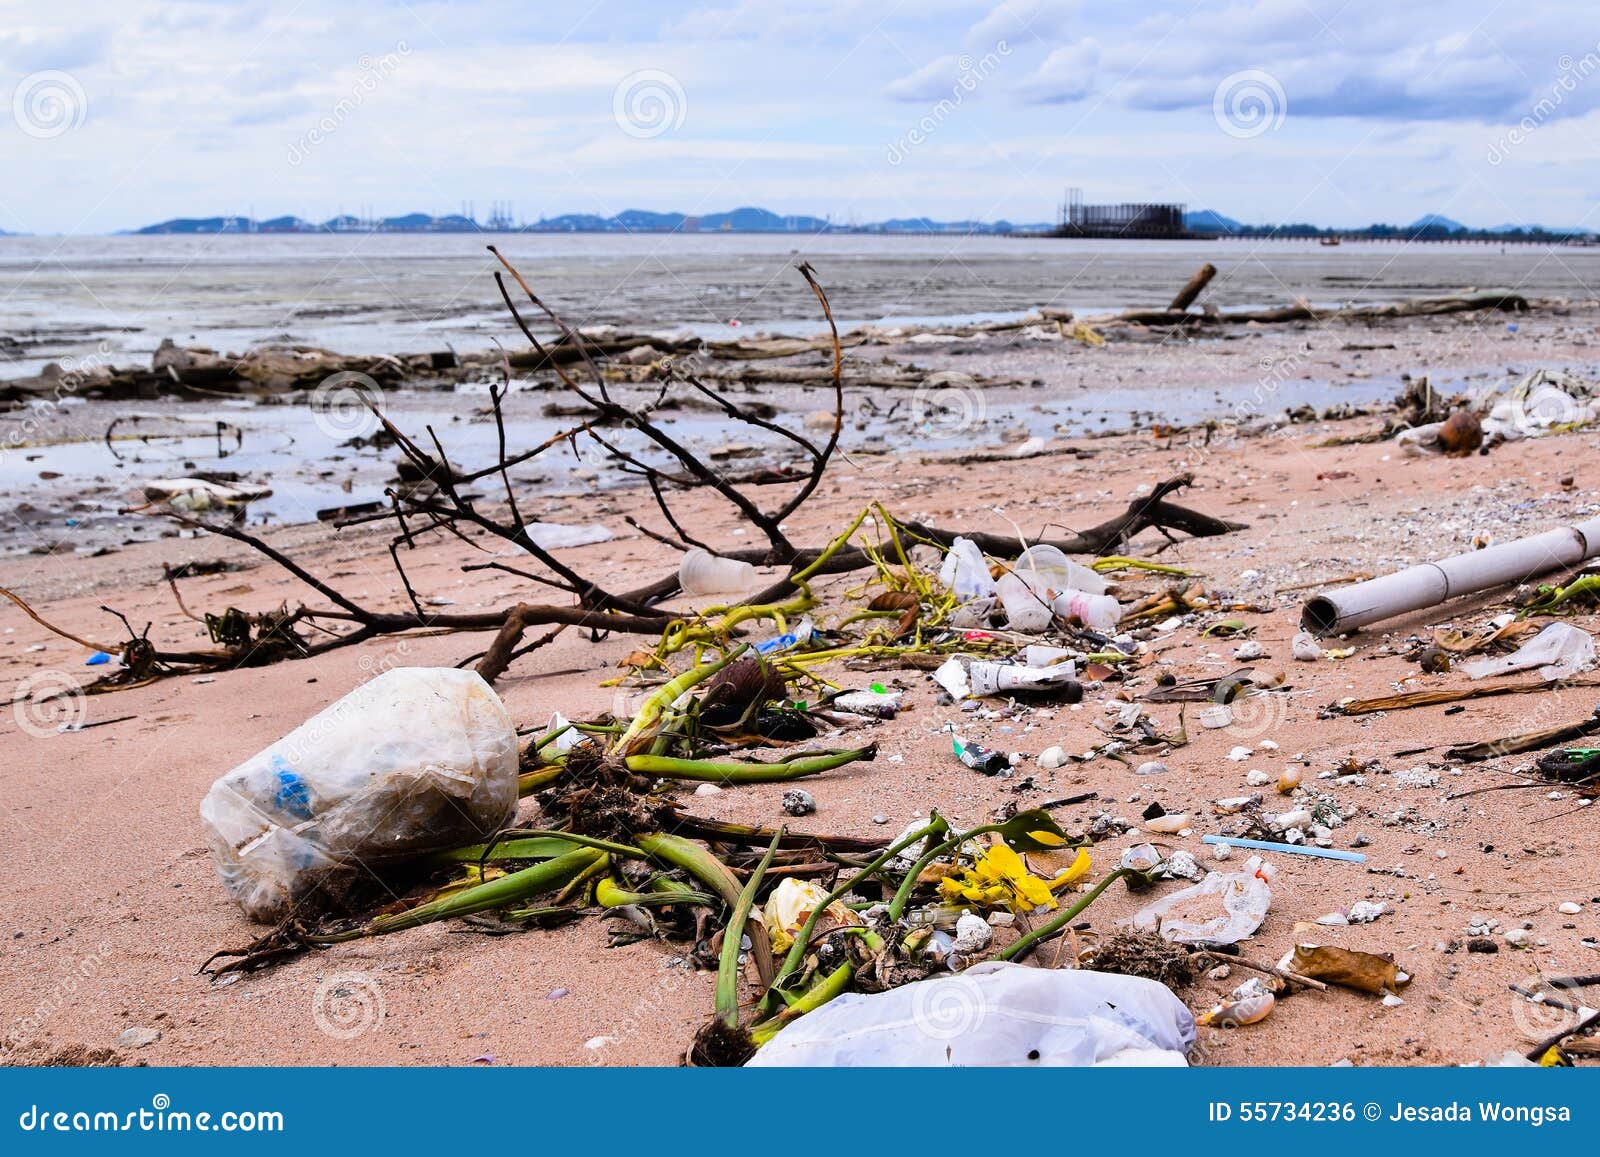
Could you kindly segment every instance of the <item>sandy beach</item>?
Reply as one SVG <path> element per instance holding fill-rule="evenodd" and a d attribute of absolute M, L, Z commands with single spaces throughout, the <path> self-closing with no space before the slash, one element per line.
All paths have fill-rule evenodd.
<path fill-rule="evenodd" d="M 1592 431 L 1550 434 L 1463 458 L 1409 457 L 1388 441 L 1329 445 L 1379 428 L 1401 375 L 1428 376 L 1447 393 L 1506 383 L 1541 365 L 1592 377 L 1600 309 L 1579 304 L 1514 318 L 1491 312 L 1350 326 L 1239 327 L 1224 334 L 1090 344 L 1014 333 L 852 352 L 841 454 L 786 530 L 796 542 L 823 542 L 874 501 L 898 517 L 998 533 L 1076 530 L 1121 512 L 1143 489 L 1192 471 L 1184 504 L 1247 528 L 1169 545 L 1147 530 L 1132 553 L 1188 569 L 1212 596 L 1260 608 L 1242 616 L 1289 690 L 1249 701 L 1229 728 L 1203 729 L 1188 704 L 1186 745 L 1123 762 L 1103 757 L 1043 770 L 1035 757 L 1052 744 L 1078 754 L 1107 739 L 1101 728 L 1166 672 L 1184 680 L 1231 671 L 1238 641 L 1201 633 L 1219 614 L 1138 623 L 1144 658 L 1126 680 L 1093 686 L 1081 704 L 943 706 L 928 672 L 889 665 L 823 669 L 838 685 L 904 688 L 901 714 L 844 734 L 839 742 L 877 741 L 879 756 L 806 781 L 819 806 L 802 824 L 829 833 L 889 838 L 930 808 L 968 825 L 1004 809 L 1094 791 L 1096 798 L 1055 812 L 1068 832 L 1087 830 L 1101 811 L 1136 824 L 1150 803 L 1193 815 L 1191 835 L 1154 837 L 1216 868 L 1199 837 L 1234 827 L 1211 801 L 1249 793 L 1247 773 L 1300 767 L 1305 787 L 1331 796 L 1350 819 L 1332 833 L 1335 848 L 1362 842 L 1364 865 L 1266 852 L 1277 871 L 1270 912 L 1245 954 L 1269 962 L 1305 941 L 1391 954 L 1414 978 L 1395 1007 L 1348 989 L 1293 992 L 1259 1025 L 1202 1031 L 1191 1064 L 1460 1064 L 1524 1050 L 1557 1023 L 1507 985 L 1597 970 L 1600 900 L 1594 863 L 1595 812 L 1558 785 L 1458 796 L 1525 777 L 1531 754 L 1463 764 L 1443 760 L 1441 746 L 1584 719 L 1595 707 L 1592 686 L 1358 716 L 1327 712 L 1339 700 L 1468 683 L 1461 673 L 1425 674 L 1403 655 L 1438 628 L 1474 629 L 1510 606 L 1504 589 L 1324 643 L 1351 654 L 1295 663 L 1289 649 L 1306 592 L 1356 572 L 1378 574 L 1600 514 Z M 377 672 L 398 665 L 456 665 L 488 644 L 481 634 L 382 638 L 315 658 L 157 683 L 74 701 L 82 729 L 57 732 L 49 715 L 4 730 L 7 929 L 0 966 L 8 1060 L 28 1064 L 674 1064 L 710 1011 L 714 974 L 690 966 L 681 943 L 644 941 L 612 949 L 594 917 L 549 930 L 489 936 L 454 921 L 307 953 L 261 973 L 213 981 L 197 971 L 209 956 L 260 934 L 223 893 L 203 843 L 196 807 L 212 780 Z M 171 649 L 205 645 L 205 629 L 179 608 L 162 567 L 226 559 L 230 568 L 180 583 L 190 610 L 265 609 L 318 597 L 243 545 L 210 536 L 160 537 L 127 521 L 114 553 L 15 553 L 0 561 L 0 581 L 51 622 L 97 642 L 123 637 L 108 605 Z M 593 642 L 575 629 L 516 663 L 495 684 L 519 729 L 606 713 L 618 692 L 603 685 L 641 640 L 617 634 Z M 592 489 L 582 478 L 529 493 L 542 521 L 605 525 L 613 539 L 561 552 L 582 569 L 633 586 L 675 569 L 677 554 L 627 523 L 660 524 L 650 495 L 640 488 Z M 897 399 L 850 388 L 852 368 L 880 352 L 930 373 L 982 373 L 1022 384 L 977 394 L 981 408 L 933 436 L 872 418 Z M 266 541 L 376 607 L 403 606 L 381 529 L 303 523 L 260 530 Z M 406 558 L 412 585 L 453 612 L 489 611 L 528 596 L 523 581 L 498 571 L 462 572 L 460 545 L 433 540 Z M 7 606 L 0 614 L 0 677 L 11 686 L 49 669 L 87 682 L 86 652 Z M 783 784 L 682 797 L 691 812 L 739 822 L 777 823 Z M 675 502 L 703 538 L 724 550 L 753 544 L 710 493 L 696 490 Z M 980 776 L 951 755 L 950 726 L 965 738 L 1025 756 L 1011 779 Z M 1084 917 L 1103 936 L 1148 899 L 1114 886 Z M 860 574 L 819 581 L 819 623 L 847 614 Z M 1207 1009 L 1243 978 L 1240 970 L 1179 993 L 1193 1010 Z M 1321 926 L 1315 920 L 1364 899 L 1388 907 L 1372 924 Z M 1113 835 L 1092 848 L 1094 882 L 1141 836 Z M 1371 412 L 1339 420 L 1282 420 L 1304 401 L 1320 412 L 1345 400 Z M 1125 572 L 1116 593 L 1127 605 L 1168 580 Z M 1041 456 L 953 465 L 964 454 L 1001 455 L 1034 437 Z M 1082 415 L 1126 410 L 1120 433 L 1091 436 Z M 1495 953 L 1467 951 L 1469 926 L 1496 920 Z M 790 420 L 823 406 L 814 390 L 780 396 Z M 1161 732 L 1177 731 L 1178 704 L 1144 704 Z M 356 1003 L 355 1032 L 326 1015 L 333 1000 Z M 1170 770 L 1139 776 L 1133 766 L 1154 757 Z M 1598 616 L 1579 612 L 1567 620 L 1592 631 Z M 1525 948 L 1501 933 L 1526 928 Z M 1055 944 L 1031 963 L 1059 960 Z"/>

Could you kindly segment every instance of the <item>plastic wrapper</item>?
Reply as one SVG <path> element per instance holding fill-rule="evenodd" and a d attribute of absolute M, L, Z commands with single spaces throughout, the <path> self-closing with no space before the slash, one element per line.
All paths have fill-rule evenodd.
<path fill-rule="evenodd" d="M 1569 623 L 1555 622 L 1545 627 L 1531 640 L 1508 656 L 1478 659 L 1462 665 L 1464 672 L 1474 680 L 1490 676 L 1517 672 L 1537 667 L 1539 676 L 1546 681 L 1566 679 L 1593 666 L 1596 658 L 1594 640 L 1586 631 Z"/>
<path fill-rule="evenodd" d="M 334 901 L 348 884 L 389 863 L 485 838 L 509 821 L 517 801 L 518 753 L 515 728 L 496 694 L 475 672 L 446 668 L 396 668 L 365 683 L 217 780 L 201 804 L 200 815 L 219 875 L 232 898 L 257 921 L 278 921 L 300 905 L 312 911 Z"/>
<path fill-rule="evenodd" d="M 1227 945 L 1249 937 L 1257 930 L 1265 918 L 1271 902 L 1270 881 L 1273 869 L 1258 857 L 1252 856 L 1240 871 L 1210 874 L 1199 884 L 1168 895 L 1140 910 L 1131 920 L 1138 930 L 1157 932 L 1166 939 L 1177 943 Z"/>

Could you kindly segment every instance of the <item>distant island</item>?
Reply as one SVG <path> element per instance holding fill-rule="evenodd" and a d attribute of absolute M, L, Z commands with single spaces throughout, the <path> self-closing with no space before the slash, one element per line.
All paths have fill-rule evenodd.
<path fill-rule="evenodd" d="M 318 223 L 290 215 L 257 221 L 247 217 L 176 218 L 130 231 L 137 235 L 251 233 L 335 233 L 358 232 L 432 233 L 515 232 L 554 233 L 769 233 L 792 234 L 846 233 L 893 233 L 1002 234 L 1047 232 L 1049 224 L 966 221 L 939 222 L 926 218 L 897 219 L 871 224 L 842 224 L 810 215 L 781 215 L 759 207 L 742 207 L 730 211 L 698 215 L 630 209 L 609 217 L 590 214 L 568 214 L 521 224 L 499 213 L 482 222 L 467 214 L 436 216 L 418 213 L 372 219 L 343 215 Z"/>
<path fill-rule="evenodd" d="M 1059 227 L 1055 224 L 965 220 L 940 221 L 925 217 L 896 218 L 874 223 L 843 223 L 808 215 L 782 215 L 760 207 L 742 207 L 730 211 L 699 215 L 631 209 L 607 217 L 591 214 L 568 214 L 520 224 L 500 210 L 482 222 L 469 212 L 437 216 L 421 213 L 375 218 L 341 215 L 319 223 L 291 215 L 261 220 L 238 216 L 175 218 L 126 232 L 136 235 L 178 235 L 329 233 L 704 233 L 1048 236 Z M 1307 223 L 1247 224 L 1208 209 L 1182 213 L 1184 231 L 1200 239 L 1230 238 L 1352 240 L 1412 240 L 1570 243 L 1594 240 L 1594 230 L 1511 224 L 1476 229 L 1438 214 L 1427 214 L 1406 225 L 1374 224 L 1356 228 L 1323 227 Z"/>

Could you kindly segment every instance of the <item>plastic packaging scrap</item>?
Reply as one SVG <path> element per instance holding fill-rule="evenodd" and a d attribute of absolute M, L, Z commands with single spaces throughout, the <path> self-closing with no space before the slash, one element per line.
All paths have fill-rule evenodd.
<path fill-rule="evenodd" d="M 1539 667 L 1538 675 L 1547 682 L 1562 680 L 1594 666 L 1596 657 L 1594 640 L 1585 630 L 1568 623 L 1556 622 L 1548 625 L 1531 640 L 1510 655 L 1475 660 L 1462 665 L 1462 670 L 1473 680 Z"/>
<path fill-rule="evenodd" d="M 1083 688 L 1076 680 L 1074 667 L 1069 664 L 1035 667 L 1018 664 L 974 659 L 963 656 L 952 656 L 933 673 L 934 680 L 955 699 L 978 698 L 1000 695 L 1036 693 L 1052 694 L 1068 703 L 1080 702 Z"/>
<path fill-rule="evenodd" d="M 679 586 L 685 596 L 696 597 L 740 592 L 753 586 L 756 581 L 756 570 L 750 563 L 714 555 L 700 547 L 687 551 L 679 566 Z"/>
<path fill-rule="evenodd" d="M 805 617 L 791 631 L 754 643 L 751 648 L 760 655 L 769 655 L 789 650 L 805 645 L 811 639 L 815 629 L 810 617 Z"/>
<path fill-rule="evenodd" d="M 1209 873 L 1201 883 L 1164 897 L 1142 909 L 1132 917 L 1132 926 L 1143 931 L 1155 931 L 1169 941 L 1187 944 L 1233 944 L 1252 935 L 1264 920 L 1271 903 L 1270 882 L 1275 874 L 1270 864 L 1253 855 L 1239 871 Z"/>
<path fill-rule="evenodd" d="M 545 549 L 559 549 L 599 543 L 612 540 L 615 536 L 609 529 L 599 524 L 565 524 L 534 521 L 526 525 L 529 538 L 538 546 Z"/>
<path fill-rule="evenodd" d="M 1196 1038 L 1194 1016 L 1168 988 L 1152 980 L 1080 969 L 1048 970 L 992 960 L 977 964 L 957 975 L 935 977 L 874 994 L 845 993 L 783 1029 L 747 1063 L 749 1067 L 936 1066 L 1183 1066 Z"/>
<path fill-rule="evenodd" d="M 396 668 L 368 681 L 217 780 L 201 803 L 200 814 L 218 872 L 231 897 L 254 919 L 274 922 L 324 884 L 332 896 L 340 885 L 378 865 L 482 839 L 504 825 L 515 811 L 518 787 L 518 739 L 508 714 L 493 690 L 474 672 L 448 668 Z"/>
<path fill-rule="evenodd" d="M 828 705 L 839 710 L 873 718 L 892 719 L 898 712 L 903 693 L 876 688 L 849 691 L 835 697 Z"/>
<path fill-rule="evenodd" d="M 978 547 L 969 539 L 958 537 L 952 542 L 940 572 L 940 582 L 955 595 L 959 605 L 950 622 L 957 627 L 982 626 L 993 608 L 996 594 L 996 585 Z"/>
<path fill-rule="evenodd" d="M 1008 774 L 1011 769 L 1010 757 L 1005 753 L 993 750 L 974 743 L 965 743 L 958 737 L 953 737 L 953 751 L 965 766 L 987 775 Z"/>
<path fill-rule="evenodd" d="M 1585 424 L 1600 417 L 1600 399 L 1596 398 L 1593 384 L 1563 372 L 1540 369 L 1527 374 L 1502 398 L 1490 397 L 1491 409 L 1483 424 L 1486 437 L 1507 441 L 1540 436 L 1561 428 Z"/>

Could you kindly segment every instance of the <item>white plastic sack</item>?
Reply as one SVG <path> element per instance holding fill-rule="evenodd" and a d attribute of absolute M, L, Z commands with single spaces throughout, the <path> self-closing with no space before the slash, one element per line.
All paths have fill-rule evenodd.
<path fill-rule="evenodd" d="M 219 875 L 230 894 L 253 919 L 276 922 L 321 884 L 333 888 L 373 866 L 482 839 L 505 825 L 517 802 L 518 751 L 515 730 L 497 695 L 475 672 L 446 668 L 397 668 L 368 681 L 214 783 L 199 810 Z"/>
<path fill-rule="evenodd" d="M 1596 659 L 1595 643 L 1587 631 L 1568 623 L 1554 622 L 1545 627 L 1532 639 L 1510 655 L 1480 659 L 1464 664 L 1462 668 L 1469 677 L 1475 680 L 1490 676 L 1511 673 L 1539 667 L 1538 675 L 1547 682 L 1566 679 L 1593 666 Z"/>
<path fill-rule="evenodd" d="M 1183 1067 L 1196 1036 L 1193 1015 L 1168 988 L 1151 980 L 1085 970 L 1050 970 L 991 960 L 960 973 L 927 979 L 877 994 L 845 993 L 786 1027 L 747 1063 L 748 1067 L 1037 1066 L 1155 1065 Z"/>

